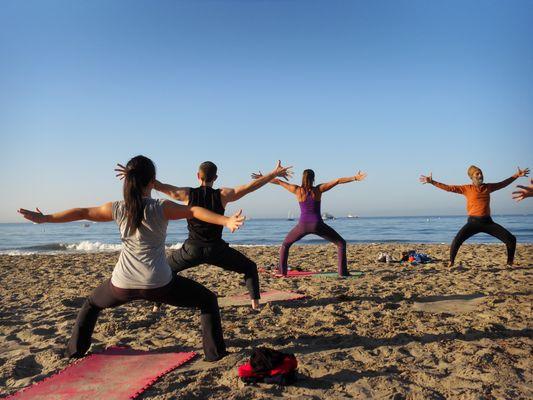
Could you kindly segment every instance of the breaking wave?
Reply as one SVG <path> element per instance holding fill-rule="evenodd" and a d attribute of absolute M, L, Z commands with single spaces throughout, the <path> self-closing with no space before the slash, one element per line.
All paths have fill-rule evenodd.
<path fill-rule="evenodd" d="M 23 247 L 13 249 L 1 250 L 0 254 L 7 255 L 22 255 L 45 254 L 79 253 L 86 253 L 117 252 L 122 249 L 122 243 L 116 244 L 104 243 L 97 241 L 82 241 L 77 243 L 54 243 Z M 166 245 L 166 250 L 174 250 L 178 249 L 182 246 L 182 242 L 173 244 Z"/>

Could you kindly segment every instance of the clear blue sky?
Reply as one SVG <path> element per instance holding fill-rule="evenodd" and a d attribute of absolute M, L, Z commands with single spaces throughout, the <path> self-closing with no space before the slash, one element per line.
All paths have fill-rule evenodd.
<path fill-rule="evenodd" d="M 418 183 L 418 174 L 432 171 L 436 180 L 456 184 L 467 182 L 466 169 L 471 163 L 481 166 L 488 181 L 499 181 L 515 173 L 516 165 L 533 167 L 533 1 L 524 1 L 33 1 L 3 0 L 0 6 L 0 168 L 4 193 L 0 205 L 0 222 L 23 221 L 15 212 L 18 207 L 40 207 L 45 213 L 75 206 L 95 205 L 121 197 L 121 184 L 114 178 L 114 165 L 140 153 L 156 161 L 159 179 L 178 185 L 196 185 L 195 174 L 198 163 L 210 159 L 219 165 L 219 185 L 234 186 L 248 181 L 250 172 L 272 168 L 277 158 L 295 165 L 296 181 L 304 168 L 314 168 L 319 182 L 352 174 L 361 169 L 368 172 L 368 181 L 340 186 L 324 197 L 323 209 L 337 215 L 436 215 L 464 213 L 464 198 Z M 298 206 L 289 193 L 273 185 L 242 200 L 240 204 L 252 217 L 286 216 L 289 209 L 296 211 Z M 512 202 L 509 188 L 492 195 L 492 213 L 533 213 L 533 201 Z"/>

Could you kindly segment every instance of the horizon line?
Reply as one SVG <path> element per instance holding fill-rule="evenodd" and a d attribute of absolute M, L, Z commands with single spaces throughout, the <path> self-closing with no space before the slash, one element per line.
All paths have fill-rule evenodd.
<path fill-rule="evenodd" d="M 346 216 L 339 217 L 335 217 L 332 219 L 354 219 L 377 218 L 418 218 L 451 217 L 469 217 L 468 215 L 462 214 L 445 214 L 441 215 L 387 215 L 365 216 L 355 216 L 351 218 Z M 246 219 L 257 220 L 288 220 L 287 217 L 251 217 Z M 496 217 L 501 216 L 505 217 L 506 216 L 532 216 L 533 214 L 529 213 L 524 214 L 496 214 L 490 215 Z M 19 222 L 0 222 L 0 224 L 32 224 L 39 225 L 32 222 L 26 221 L 21 221 Z M 77 221 L 66 222 L 68 223 L 76 223 L 82 221 L 86 221 L 93 222 L 89 220 L 81 220 Z M 292 219 L 296 222 L 299 218 L 295 218 Z M 108 222 L 115 222 L 113 221 L 105 221 Z M 96 223 L 103 223 L 101 222 L 94 222 Z M 332 221 L 329 218 L 328 221 Z M 180 221 L 179 219 L 174 221 Z M 52 222 L 47 224 L 53 224 Z"/>

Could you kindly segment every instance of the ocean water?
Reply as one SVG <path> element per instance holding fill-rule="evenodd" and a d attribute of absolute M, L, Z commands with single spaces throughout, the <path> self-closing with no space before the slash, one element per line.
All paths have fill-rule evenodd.
<path fill-rule="evenodd" d="M 114 222 L 102 223 L 83 222 L 61 224 L 43 224 L 39 225 L 28 223 L 0 224 L 0 254 L 24 255 L 38 253 L 91 252 L 120 251 L 121 245 L 117 226 Z M 378 217 L 342 218 L 325 221 L 350 243 L 381 243 L 392 242 L 415 243 L 450 243 L 457 232 L 466 222 L 466 216 L 430 216 L 426 217 Z M 224 239 L 234 245 L 280 245 L 285 236 L 297 222 L 284 219 L 253 219 L 246 222 L 244 227 L 232 234 L 225 229 Z M 533 243 L 533 215 L 503 215 L 493 217 L 494 221 L 504 226 L 516 236 L 519 243 Z M 169 222 L 167 241 L 168 248 L 178 248 L 187 237 L 186 221 Z M 497 239 L 482 233 L 467 240 L 473 243 L 498 243 Z M 305 244 L 326 243 L 319 237 L 310 234 L 298 243 Z"/>

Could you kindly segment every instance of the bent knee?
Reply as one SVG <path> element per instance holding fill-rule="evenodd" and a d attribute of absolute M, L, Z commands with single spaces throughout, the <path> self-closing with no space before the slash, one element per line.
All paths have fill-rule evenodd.
<path fill-rule="evenodd" d="M 203 303 L 204 307 L 206 306 L 211 309 L 216 308 L 218 309 L 218 300 L 217 296 L 214 292 L 207 290 L 206 291 L 203 296 Z"/>
<path fill-rule="evenodd" d="M 282 244 L 282 248 L 287 249 L 291 247 L 293 243 L 294 242 L 285 242 L 285 240 Z"/>
<path fill-rule="evenodd" d="M 249 271 L 250 271 L 255 274 L 259 273 L 258 272 L 257 264 L 256 263 L 252 261 L 249 265 Z"/>
<path fill-rule="evenodd" d="M 83 303 L 81 308 L 83 309 L 100 312 L 103 308 L 97 305 L 96 303 L 96 299 L 92 299 L 91 297 L 87 297 Z"/>

